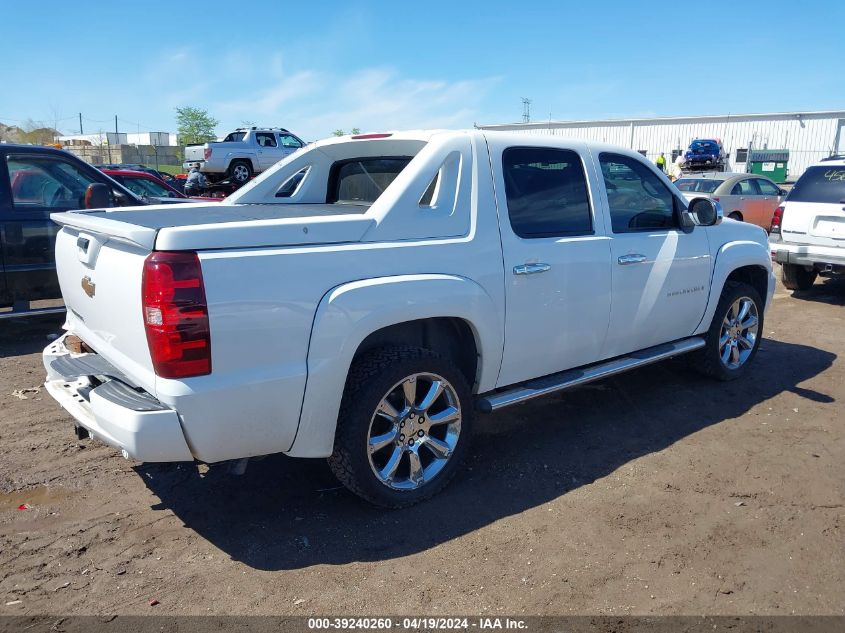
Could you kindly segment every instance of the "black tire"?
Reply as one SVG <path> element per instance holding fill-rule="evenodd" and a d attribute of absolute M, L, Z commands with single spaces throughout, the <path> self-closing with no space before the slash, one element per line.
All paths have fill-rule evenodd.
<path fill-rule="evenodd" d="M 803 266 L 792 264 L 783 264 L 781 277 L 783 285 L 790 290 L 797 290 L 802 291 L 809 290 L 813 285 L 817 277 L 818 273 L 815 269 L 808 270 Z"/>
<path fill-rule="evenodd" d="M 444 488 L 460 466 L 467 452 L 472 429 L 473 415 L 472 395 L 466 379 L 458 368 L 448 359 L 427 349 L 412 347 L 390 347 L 368 353 L 354 362 L 347 380 L 338 420 L 333 454 L 328 458 L 329 466 L 340 482 L 354 493 L 376 505 L 391 508 L 405 507 L 429 498 Z M 457 399 L 459 411 L 457 439 L 444 464 L 430 480 L 413 489 L 399 490 L 384 482 L 376 473 L 377 466 L 372 465 L 369 448 L 369 441 L 372 425 L 380 422 L 398 430 L 398 423 L 388 422 L 383 418 L 377 418 L 376 410 L 391 391 L 405 379 L 419 374 L 431 374 L 445 379 L 452 388 L 449 396 Z M 379 450 L 394 452 L 401 443 L 398 439 Z M 417 444 L 418 455 L 424 442 Z M 434 428 L 444 428 L 452 425 L 442 425 Z M 407 478 L 410 482 L 410 465 Z M 430 429 L 432 437 L 436 433 Z"/>
<path fill-rule="evenodd" d="M 736 211 L 729 213 L 728 217 L 735 220 L 742 222 L 743 218 L 740 212 Z"/>
<path fill-rule="evenodd" d="M 751 286 L 745 283 L 733 281 L 728 281 L 723 290 L 709 329 L 705 337 L 705 347 L 695 353 L 692 358 L 695 368 L 706 375 L 721 381 L 728 381 L 736 379 L 743 375 L 756 356 L 762 337 L 764 323 L 763 302 L 758 292 Z M 722 350 L 720 344 L 724 322 L 734 303 L 743 298 L 747 298 L 753 302 L 757 318 L 757 327 L 750 353 L 744 359 L 738 367 L 730 367 L 722 358 Z M 746 329 L 745 336 L 750 333 Z"/>
<path fill-rule="evenodd" d="M 237 184 L 242 185 L 247 182 L 253 175 L 253 171 L 252 164 L 247 160 L 236 160 L 231 163 L 229 170 L 229 176 Z"/>

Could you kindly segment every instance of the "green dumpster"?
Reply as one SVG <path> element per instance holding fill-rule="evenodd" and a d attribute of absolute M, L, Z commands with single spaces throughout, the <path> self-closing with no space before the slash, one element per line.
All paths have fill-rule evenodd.
<path fill-rule="evenodd" d="M 781 183 L 786 182 L 788 171 L 789 150 L 784 149 L 751 150 L 748 159 L 750 173 L 766 176 L 777 183 Z"/>

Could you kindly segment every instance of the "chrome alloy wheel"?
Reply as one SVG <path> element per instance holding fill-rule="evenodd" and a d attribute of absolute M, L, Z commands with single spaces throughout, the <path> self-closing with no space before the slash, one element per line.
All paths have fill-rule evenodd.
<path fill-rule="evenodd" d="M 392 387 L 382 399 L 370 423 L 368 435 L 368 456 L 370 467 L 382 484 L 396 490 L 414 490 L 430 482 L 440 473 L 453 454 L 461 432 L 461 407 L 455 389 L 446 379 L 435 374 L 419 373 L 407 377 Z"/>
<path fill-rule="evenodd" d="M 743 365 L 752 353 L 757 339 L 759 323 L 757 308 L 753 300 L 743 295 L 735 301 L 728 310 L 723 320 L 719 341 L 719 351 L 721 360 L 725 367 L 732 370 L 737 369 Z"/>

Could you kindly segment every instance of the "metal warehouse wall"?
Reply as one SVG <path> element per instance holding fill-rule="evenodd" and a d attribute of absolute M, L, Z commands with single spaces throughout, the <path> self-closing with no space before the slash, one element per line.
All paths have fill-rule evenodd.
<path fill-rule="evenodd" d="M 794 180 L 811 164 L 835 152 L 845 154 L 845 111 L 822 112 L 809 112 L 644 119 L 581 121 L 487 125 L 477 126 L 481 129 L 518 131 L 533 134 L 549 134 L 616 144 L 636 150 L 645 150 L 647 158 L 654 161 L 661 151 L 671 160 L 672 149 L 686 149 L 693 138 L 720 138 L 728 155 L 728 170 L 745 172 L 745 163 L 736 163 L 736 150 L 749 147 L 752 142 L 755 149 L 790 149 L 789 180 Z"/>

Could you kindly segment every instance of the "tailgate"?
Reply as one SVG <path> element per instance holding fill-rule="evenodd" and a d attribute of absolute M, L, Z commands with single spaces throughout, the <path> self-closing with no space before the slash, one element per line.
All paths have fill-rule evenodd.
<path fill-rule="evenodd" d="M 191 144 L 186 146 L 184 152 L 185 162 L 200 161 L 204 161 L 204 148 L 205 144 Z"/>
<path fill-rule="evenodd" d="M 67 325 L 69 330 L 79 336 L 134 383 L 151 393 L 155 393 L 155 379 L 143 322 L 141 300 L 141 286 L 143 265 L 149 249 L 114 236 L 65 225 L 58 234 L 56 241 L 56 263 L 60 286 L 67 309 Z"/>
<path fill-rule="evenodd" d="M 784 241 L 833 247 L 845 247 L 845 211 L 842 204 L 788 201 L 784 204 L 784 213 L 782 223 L 782 234 Z"/>

